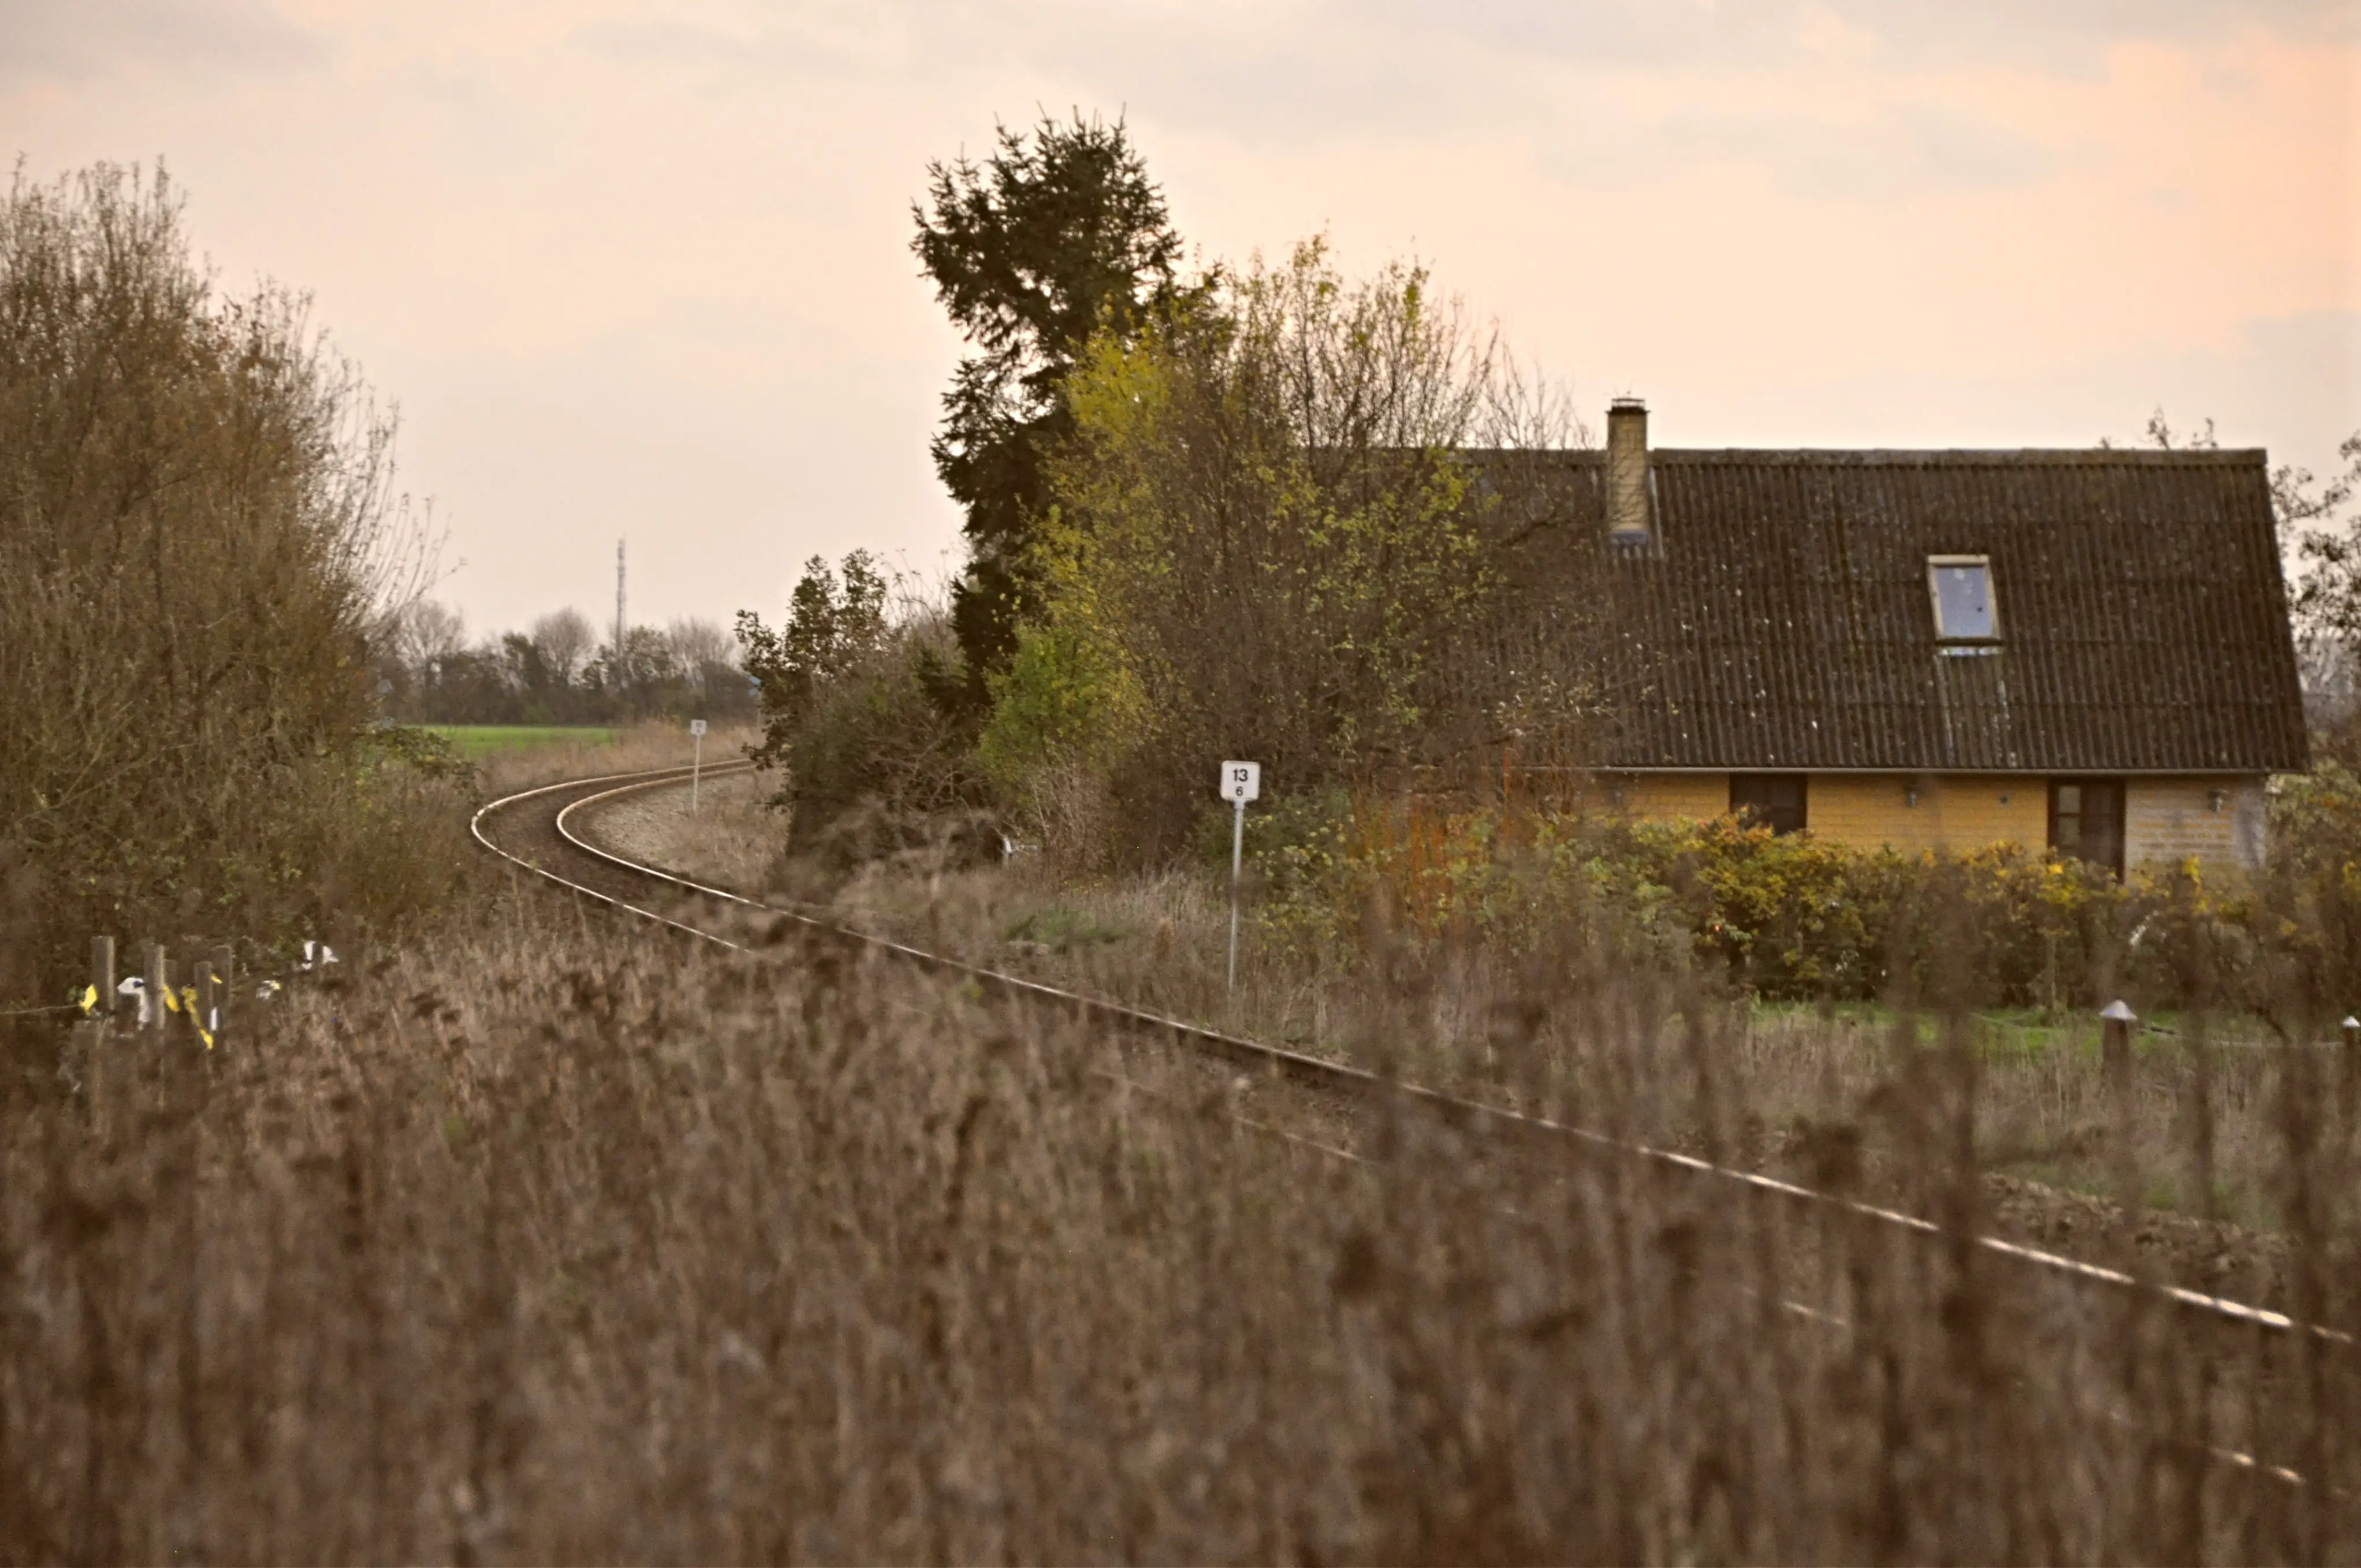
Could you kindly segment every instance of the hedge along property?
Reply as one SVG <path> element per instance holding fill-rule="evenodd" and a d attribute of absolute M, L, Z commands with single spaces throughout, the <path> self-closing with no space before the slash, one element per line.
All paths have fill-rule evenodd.
<path fill-rule="evenodd" d="M 1576 569 L 1601 610 L 1601 712 L 1587 793 L 1640 819 L 1707 818 L 1731 812 L 1853 846 L 1966 851 L 2007 842 L 2081 858 L 2120 873 L 2145 863 L 2253 872 L 2263 861 L 2266 775 L 2308 767 L 2308 745 L 2263 452 L 2256 451 L 1854 451 L 1650 450 L 1645 406 L 1625 398 L 1610 408 L 1605 452 L 1472 454 L 1510 489 L 1545 496 L 1562 538 L 1598 540 L 1599 559 Z"/>

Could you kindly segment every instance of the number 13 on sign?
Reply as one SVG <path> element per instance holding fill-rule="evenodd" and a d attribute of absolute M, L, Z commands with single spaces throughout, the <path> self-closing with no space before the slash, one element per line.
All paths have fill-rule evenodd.
<path fill-rule="evenodd" d="M 1244 814 L 1246 804 L 1259 797 L 1259 763 L 1242 761 L 1225 761 L 1221 763 L 1219 793 L 1223 798 L 1234 803 L 1233 874 L 1228 967 L 1228 989 L 1234 992 L 1239 918 L 1239 892 L 1241 876 Z"/>

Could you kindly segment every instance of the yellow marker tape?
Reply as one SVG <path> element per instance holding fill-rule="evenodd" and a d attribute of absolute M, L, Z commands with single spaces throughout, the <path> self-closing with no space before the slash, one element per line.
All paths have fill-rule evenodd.
<path fill-rule="evenodd" d="M 214 1047 L 214 1036 L 202 1021 L 197 990 L 193 985 L 181 988 L 176 999 L 168 987 L 167 999 L 176 1009 L 184 1007 L 192 1025 L 208 1051 Z"/>
<path fill-rule="evenodd" d="M 162 998 L 164 1004 L 168 1010 L 176 1012 L 180 1010 L 181 1005 L 178 994 L 168 986 L 163 989 Z"/>
<path fill-rule="evenodd" d="M 93 984 L 86 987 L 80 999 L 80 1009 L 86 1017 L 95 1012 L 99 994 L 97 987 Z"/>

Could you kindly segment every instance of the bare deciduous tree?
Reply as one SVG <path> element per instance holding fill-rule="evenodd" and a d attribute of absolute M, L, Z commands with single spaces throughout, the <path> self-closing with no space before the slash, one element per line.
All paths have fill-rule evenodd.
<path fill-rule="evenodd" d="M 718 622 L 702 618 L 682 618 L 670 621 L 664 635 L 680 679 L 702 694 L 721 683 L 743 685 L 735 665 L 736 641 Z"/>
<path fill-rule="evenodd" d="M 461 612 L 436 600 L 420 598 L 394 620 L 397 655 L 412 667 L 423 669 L 452 658 L 467 648 L 465 620 Z"/>
<path fill-rule="evenodd" d="M 569 687 L 581 676 L 598 645 L 598 635 L 580 610 L 569 607 L 539 617 L 533 622 L 528 637 L 553 681 Z"/>

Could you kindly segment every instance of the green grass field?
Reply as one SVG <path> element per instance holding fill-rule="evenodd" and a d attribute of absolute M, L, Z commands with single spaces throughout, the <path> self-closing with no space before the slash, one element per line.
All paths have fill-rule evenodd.
<path fill-rule="evenodd" d="M 2038 1007 L 1993 1007 L 1976 1009 L 1971 1015 L 1971 1034 L 1988 1060 L 2038 1061 L 2058 1051 L 2095 1058 L 2101 1049 L 2102 1029 L 2095 1008 L 2056 1013 Z M 1752 1007 L 1756 1017 L 1774 1021 L 1817 1016 L 1857 1028 L 1891 1032 L 1898 1015 L 1883 1003 L 1849 1002 L 1827 1005 L 1806 1003 L 1757 1001 Z M 2132 1041 L 2138 1054 L 2169 1054 L 2182 1050 L 2200 1021 L 2167 1007 L 2145 1013 Z M 2219 1049 L 2271 1048 L 2281 1043 L 2265 1020 L 2245 1013 L 2213 1015 L 2203 1022 L 2208 1040 Z M 1915 1019 L 1916 1039 L 1927 1046 L 1943 1039 L 1946 1024 L 1938 1013 L 1928 1011 Z"/>
<path fill-rule="evenodd" d="M 470 762 L 479 761 L 497 753 L 557 744 L 598 745 L 614 743 L 620 732 L 616 728 L 591 726 L 434 725 L 426 727 L 450 742 Z"/>

